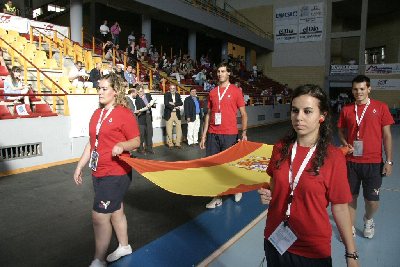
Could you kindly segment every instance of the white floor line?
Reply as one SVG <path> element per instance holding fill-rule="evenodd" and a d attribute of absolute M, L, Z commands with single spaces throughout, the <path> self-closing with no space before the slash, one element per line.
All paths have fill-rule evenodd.
<path fill-rule="evenodd" d="M 265 220 L 268 212 L 268 210 L 263 211 L 261 214 L 245 227 L 219 248 L 199 264 L 198 263 L 197 267 L 205 267 L 209 265 L 211 263 L 223 253 L 249 231 L 259 222 L 262 220 Z"/>

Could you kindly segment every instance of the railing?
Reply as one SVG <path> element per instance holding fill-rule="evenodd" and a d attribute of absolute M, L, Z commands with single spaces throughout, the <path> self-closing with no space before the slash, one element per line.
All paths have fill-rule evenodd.
<path fill-rule="evenodd" d="M 224 2 L 224 8 L 228 7 L 236 16 L 226 10 L 219 7 L 208 2 L 199 0 L 180 0 L 195 7 L 200 8 L 210 13 L 223 18 L 227 20 L 251 31 L 265 38 L 273 39 L 273 34 L 266 32 L 257 26 L 243 15 L 236 10 L 228 4 Z"/>
<path fill-rule="evenodd" d="M 38 94 L 34 94 L 40 96 L 51 96 L 53 101 L 52 102 L 52 108 L 54 112 L 56 111 L 57 103 L 57 97 L 63 97 L 64 107 L 64 115 L 69 115 L 69 111 L 67 98 L 66 96 L 68 93 L 62 88 L 50 77 L 45 73 L 42 71 L 32 62 L 16 49 L 8 42 L 2 37 L 0 36 L 1 41 L 12 49 L 14 53 L 17 53 L 20 57 L 24 59 L 23 65 L 24 75 L 24 81 L 26 85 L 27 83 L 28 63 L 33 66 L 34 69 L 36 69 L 36 77 Z M 46 78 L 53 84 L 52 89 L 51 87 L 52 93 L 50 94 L 42 94 L 41 91 L 40 76 L 41 74 Z M 60 94 L 56 93 L 54 86 L 64 93 Z M 14 62 L 14 54 L 10 54 L 12 62 Z"/>

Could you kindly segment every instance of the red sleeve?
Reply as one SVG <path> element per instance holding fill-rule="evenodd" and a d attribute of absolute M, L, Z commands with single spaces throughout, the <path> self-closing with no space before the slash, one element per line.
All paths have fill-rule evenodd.
<path fill-rule="evenodd" d="M 239 88 L 235 87 L 236 91 L 236 104 L 238 108 L 243 107 L 245 106 L 244 97 L 241 90 Z"/>
<path fill-rule="evenodd" d="M 125 108 L 124 109 L 124 110 L 122 114 L 121 114 L 123 119 L 121 120 L 123 121 L 122 123 L 121 130 L 124 135 L 126 138 L 126 140 L 129 140 L 134 138 L 140 135 L 140 134 L 137 121 L 135 117 L 131 111 Z"/>
<path fill-rule="evenodd" d="M 336 148 L 332 148 L 329 152 L 329 157 L 327 160 L 331 161 L 330 168 L 329 173 L 327 174 L 330 179 L 328 190 L 327 195 L 328 193 L 328 200 L 334 204 L 341 204 L 348 203 L 352 201 L 352 197 L 347 176 L 347 169 L 345 157 L 341 151 Z"/>
<path fill-rule="evenodd" d="M 345 109 L 343 108 L 340 113 L 340 114 L 337 125 L 338 128 L 347 128 L 346 125 L 345 117 L 344 113 Z"/>
<path fill-rule="evenodd" d="M 394 120 L 391 114 L 387 105 L 386 104 L 382 104 L 382 115 L 381 122 L 382 126 L 386 126 L 389 125 L 394 124 Z"/>

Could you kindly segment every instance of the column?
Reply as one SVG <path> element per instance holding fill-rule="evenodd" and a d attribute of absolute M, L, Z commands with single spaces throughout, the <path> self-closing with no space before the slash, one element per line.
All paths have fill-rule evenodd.
<path fill-rule="evenodd" d="M 359 56 L 358 65 L 359 63 L 359 74 L 363 74 L 365 71 L 365 56 L 366 36 L 367 25 L 368 9 L 368 0 L 362 0 L 361 19 L 360 41 Z"/>
<path fill-rule="evenodd" d="M 142 34 L 145 34 L 145 38 L 147 39 L 147 43 L 149 46 L 152 42 L 151 37 L 151 19 L 150 17 L 146 15 L 142 15 Z"/>
<path fill-rule="evenodd" d="M 190 57 L 192 60 L 196 60 L 196 48 L 197 50 L 196 41 L 196 31 L 190 29 L 189 31 L 188 38 L 188 53 Z"/>
<path fill-rule="evenodd" d="M 247 71 L 251 71 L 252 70 L 251 55 L 251 49 L 249 47 L 245 47 L 245 67 Z"/>
<path fill-rule="evenodd" d="M 83 22 L 82 24 L 83 17 L 82 19 L 83 0 L 70 0 L 70 19 L 71 35 L 71 39 L 76 42 L 78 42 L 83 45 L 82 34 L 82 28 Z"/>
<path fill-rule="evenodd" d="M 228 42 L 224 41 L 222 41 L 221 50 L 221 61 L 228 61 Z"/>

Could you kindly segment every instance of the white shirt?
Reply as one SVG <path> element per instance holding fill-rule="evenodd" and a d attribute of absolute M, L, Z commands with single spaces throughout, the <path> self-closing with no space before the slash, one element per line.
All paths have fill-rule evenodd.
<path fill-rule="evenodd" d="M 103 24 L 103 25 L 100 26 L 100 33 L 103 35 L 107 35 L 110 31 L 108 26 Z"/>

